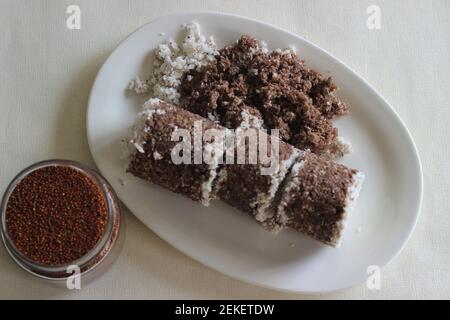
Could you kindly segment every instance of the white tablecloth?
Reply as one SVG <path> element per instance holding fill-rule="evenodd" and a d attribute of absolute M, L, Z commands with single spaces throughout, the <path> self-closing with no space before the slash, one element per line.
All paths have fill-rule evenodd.
<path fill-rule="evenodd" d="M 106 58 L 124 37 L 141 25 L 159 16 L 176 11 L 195 10 L 213 10 L 235 13 L 259 19 L 295 32 L 329 51 L 365 78 L 387 98 L 408 126 L 419 149 L 424 171 L 425 192 L 421 216 L 415 232 L 403 252 L 381 272 L 381 290 L 370 290 L 363 284 L 357 287 L 327 294 L 311 296 L 283 293 L 252 286 L 227 277 L 192 260 L 165 243 L 127 212 L 127 236 L 124 249 L 119 259 L 105 276 L 79 291 L 57 290 L 33 281 L 13 264 L 4 251 L 0 248 L 0 298 L 243 298 L 286 299 L 321 298 L 450 298 L 450 68 L 450 1 L 383 1 L 379 0 L 359 1 L 204 0 L 102 1 L 75 0 L 71 1 L 49 0 L 0 0 L 0 192 L 4 191 L 8 182 L 22 168 L 39 160 L 51 158 L 67 158 L 93 165 L 86 140 L 85 117 L 88 95 L 97 72 Z M 77 4 L 81 9 L 81 30 L 67 30 L 66 25 L 68 4 Z M 369 30 L 366 25 L 368 5 L 377 4 L 381 11 L 381 30 Z"/>

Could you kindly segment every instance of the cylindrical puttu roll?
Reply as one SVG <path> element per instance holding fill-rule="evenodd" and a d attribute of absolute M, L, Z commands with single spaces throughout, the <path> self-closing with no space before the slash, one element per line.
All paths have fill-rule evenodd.
<path fill-rule="evenodd" d="M 236 131 L 236 137 L 234 153 L 234 163 L 225 163 L 220 173 L 215 188 L 215 192 L 219 198 L 232 206 L 250 214 L 268 230 L 277 230 L 279 226 L 275 222 L 274 199 L 279 188 L 290 168 L 294 163 L 299 154 L 299 150 L 290 145 L 283 142 L 276 137 L 265 133 L 264 131 L 252 128 L 248 129 L 240 129 Z"/>
<path fill-rule="evenodd" d="M 290 227 L 298 231 L 305 233 L 315 239 L 332 246 L 339 246 L 346 220 L 356 201 L 364 178 L 363 174 L 358 171 L 325 159 L 307 151 L 301 154 L 286 180 L 277 211 L 277 222 L 281 225 Z"/>
<path fill-rule="evenodd" d="M 144 106 L 144 111 L 140 114 L 140 118 L 127 142 L 132 148 L 127 171 L 136 176 L 166 188 L 176 193 L 182 194 L 207 206 L 209 205 L 213 183 L 216 177 L 219 165 L 222 161 L 223 148 L 221 143 L 213 140 L 209 141 L 202 135 L 205 130 L 212 129 L 223 132 L 225 129 L 206 119 L 182 109 L 164 102 L 158 99 L 150 99 Z M 186 144 L 181 144 L 183 139 Z"/>
<path fill-rule="evenodd" d="M 216 196 L 230 205 L 250 214 L 268 230 L 278 230 L 284 227 L 291 227 L 331 246 L 337 246 L 340 241 L 346 218 L 355 202 L 364 176 L 358 171 L 333 162 L 308 151 L 301 151 L 271 135 L 250 126 L 240 126 L 232 136 L 228 130 L 212 121 L 157 99 L 152 99 L 147 102 L 136 126 L 127 142 L 132 148 L 128 161 L 128 172 L 206 205 Z M 181 139 L 187 141 L 189 145 L 180 149 Z M 233 143 L 225 143 L 231 136 Z"/>

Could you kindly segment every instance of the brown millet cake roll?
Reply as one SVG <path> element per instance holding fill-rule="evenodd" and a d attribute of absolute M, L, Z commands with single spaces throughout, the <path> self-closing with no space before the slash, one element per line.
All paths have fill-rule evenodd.
<path fill-rule="evenodd" d="M 313 154 L 305 150 L 294 165 L 286 180 L 277 211 L 277 222 L 281 225 L 290 227 L 326 244 L 335 247 L 340 245 L 342 233 L 348 216 L 355 205 L 365 175 L 355 169 L 351 169 Z"/>
<path fill-rule="evenodd" d="M 151 99 L 144 105 L 144 109 L 126 142 L 128 149 L 128 162 L 127 171 L 135 176 L 159 185 L 172 191 L 186 196 L 207 206 L 209 205 L 213 183 L 216 177 L 223 154 L 223 142 L 211 140 L 195 145 L 194 140 L 195 122 L 202 124 L 196 127 L 202 129 L 200 139 L 204 138 L 203 133 L 208 129 L 225 130 L 221 127 L 209 120 L 157 99 Z M 186 129 L 191 138 L 191 164 L 182 163 L 178 164 L 174 163 L 171 154 L 175 146 L 180 143 L 181 138 L 172 142 L 172 135 L 180 133 L 182 129 Z M 194 160 L 195 149 L 203 155 L 207 154 L 210 160 L 205 162 L 202 156 L 200 164 Z"/>
<path fill-rule="evenodd" d="M 218 198 L 234 207 L 250 214 L 268 230 L 277 231 L 280 229 L 278 225 L 275 221 L 275 213 L 274 200 L 277 194 L 279 188 L 301 151 L 283 142 L 277 138 L 254 128 L 248 129 L 240 129 L 236 131 L 236 140 L 234 150 L 234 164 L 226 162 L 220 172 L 214 188 Z M 257 137 L 257 143 L 256 148 L 250 147 L 249 139 L 244 138 L 249 133 L 253 133 Z M 266 152 L 267 157 L 259 157 L 261 152 Z M 238 154 L 240 151 L 242 157 L 238 164 Z M 266 148 L 261 148 L 262 142 L 266 142 Z M 245 158 L 241 152 L 245 149 Z M 275 147 L 275 140 L 279 147 Z M 227 154 L 231 150 L 227 148 Z"/>
<path fill-rule="evenodd" d="M 292 50 L 268 50 L 267 44 L 252 37 L 243 35 L 235 44 L 222 48 L 213 61 L 201 68 L 188 70 L 183 76 L 179 87 L 180 104 L 189 111 L 211 119 L 230 129 L 236 129 L 243 126 L 280 130 L 280 139 L 302 150 L 307 149 L 335 160 L 351 152 L 350 145 L 340 137 L 332 119 L 349 113 L 348 106 L 336 96 L 337 88 L 332 79 L 308 67 L 300 57 Z"/>

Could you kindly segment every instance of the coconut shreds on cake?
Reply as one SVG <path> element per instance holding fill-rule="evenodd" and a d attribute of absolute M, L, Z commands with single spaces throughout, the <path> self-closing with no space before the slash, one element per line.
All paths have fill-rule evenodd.
<path fill-rule="evenodd" d="M 234 153 L 240 148 L 245 149 L 245 157 L 241 163 L 225 164 L 222 169 L 215 187 L 215 192 L 220 199 L 234 207 L 251 214 L 258 221 L 267 229 L 272 230 L 276 229 L 277 225 L 273 221 L 275 215 L 272 205 L 277 191 L 285 177 L 300 152 L 293 147 L 279 140 L 274 136 L 269 135 L 260 130 L 252 129 L 242 129 L 236 132 L 236 136 L 240 137 L 236 142 Z M 257 148 L 250 148 L 246 135 L 253 135 L 257 141 Z M 261 144 L 267 142 L 266 150 L 262 151 Z M 267 157 L 261 158 L 258 154 L 265 151 Z M 278 150 L 273 148 L 274 142 L 278 143 Z M 278 157 L 271 159 L 271 157 L 278 152 Z"/>
<path fill-rule="evenodd" d="M 217 148 L 214 142 L 205 142 L 201 147 L 200 154 L 208 154 L 211 159 L 210 163 L 195 164 L 193 149 L 191 155 L 191 164 L 175 164 L 170 153 L 180 141 L 172 141 L 172 134 L 178 130 L 185 129 L 193 135 L 194 123 L 199 120 L 202 126 L 201 130 L 212 129 L 222 129 L 210 121 L 199 116 L 157 99 L 151 99 L 146 104 L 132 132 L 126 142 L 132 150 L 129 154 L 127 171 L 138 177 L 166 188 L 176 193 L 182 194 L 207 206 L 211 198 L 212 184 L 216 176 L 223 152 L 223 148 Z"/>
<path fill-rule="evenodd" d="M 178 105 L 180 96 L 178 88 L 184 73 L 190 70 L 197 70 L 214 60 L 218 52 L 216 46 L 212 37 L 207 39 L 201 34 L 199 23 L 193 22 L 183 26 L 184 37 L 180 45 L 171 39 L 159 45 L 155 51 L 155 55 L 153 65 L 153 71 L 149 79 L 144 81 L 137 77 L 129 82 L 128 89 L 134 91 L 139 94 L 150 94 L 153 98 L 158 98 L 164 101 Z"/>
<path fill-rule="evenodd" d="M 354 206 L 365 176 L 360 172 L 315 155 L 310 152 L 302 152 L 286 180 L 277 212 L 277 221 L 280 225 L 287 226 L 304 233 L 315 239 L 335 247 L 340 245 L 342 233 L 347 218 Z"/>

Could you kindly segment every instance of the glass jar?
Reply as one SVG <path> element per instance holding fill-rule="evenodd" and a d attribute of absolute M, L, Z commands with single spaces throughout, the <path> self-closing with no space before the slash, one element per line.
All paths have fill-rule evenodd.
<path fill-rule="evenodd" d="M 81 283 L 81 286 L 90 282 L 102 275 L 117 258 L 122 248 L 124 237 L 124 220 L 121 211 L 119 201 L 112 188 L 108 182 L 97 172 L 85 165 L 74 161 L 57 159 L 39 162 L 28 167 L 22 171 L 14 178 L 5 191 L 1 204 L 1 236 L 3 244 L 11 258 L 24 270 L 35 277 L 44 280 L 46 283 L 60 287 L 66 287 L 71 288 Z M 63 265 L 42 265 L 30 260 L 18 250 L 9 235 L 6 220 L 6 211 L 9 198 L 17 185 L 21 180 L 33 171 L 49 166 L 58 166 L 67 167 L 77 170 L 92 180 L 101 191 L 107 205 L 107 219 L 103 235 L 97 243 L 87 254 L 76 260 Z"/>

